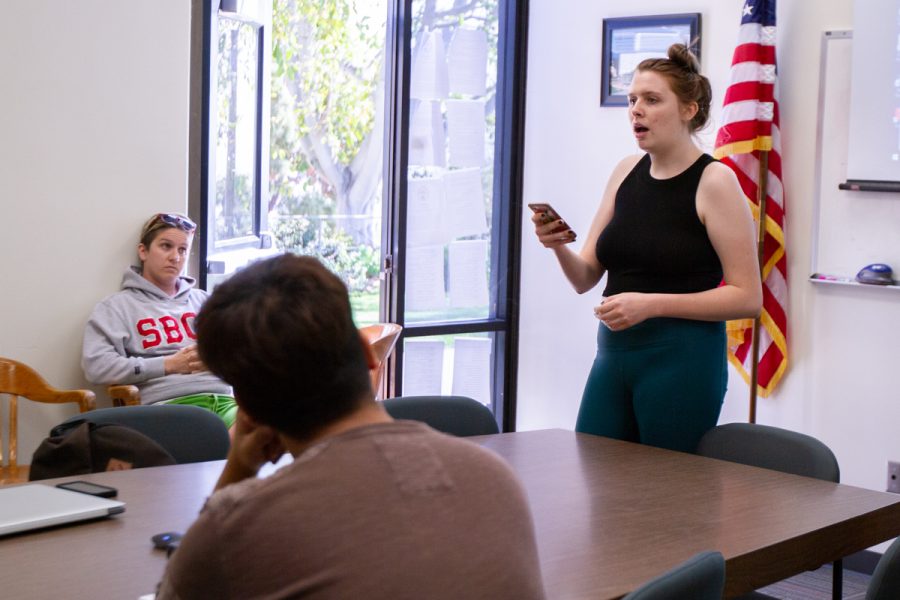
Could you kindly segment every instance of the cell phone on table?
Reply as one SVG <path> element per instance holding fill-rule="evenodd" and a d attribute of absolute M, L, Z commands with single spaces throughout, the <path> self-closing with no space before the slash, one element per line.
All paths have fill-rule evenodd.
<path fill-rule="evenodd" d="M 527 205 L 535 214 L 544 214 L 544 224 L 562 219 L 557 211 L 548 203 L 530 203 Z M 550 233 L 556 233 L 572 229 L 567 225 L 563 225 L 551 231 Z"/>
<path fill-rule="evenodd" d="M 63 489 L 105 498 L 117 497 L 117 489 L 81 480 L 75 481 L 57 484 L 56 487 Z"/>

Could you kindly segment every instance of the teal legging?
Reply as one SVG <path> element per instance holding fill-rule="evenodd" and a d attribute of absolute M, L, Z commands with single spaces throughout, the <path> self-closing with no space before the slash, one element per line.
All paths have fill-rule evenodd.
<path fill-rule="evenodd" d="M 701 436 L 717 424 L 727 385 L 725 323 L 666 318 L 655 318 L 618 332 L 609 331 L 601 322 L 598 332 L 598 351 L 586 384 L 576 424 L 576 431 L 693 453 Z"/>

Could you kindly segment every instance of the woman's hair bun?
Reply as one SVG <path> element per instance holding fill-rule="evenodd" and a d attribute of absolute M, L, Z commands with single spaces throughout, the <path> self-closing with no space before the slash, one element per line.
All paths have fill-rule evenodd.
<path fill-rule="evenodd" d="M 689 73 L 700 73 L 700 63 L 696 56 L 689 49 L 685 44 L 678 43 L 671 45 L 668 49 L 668 59 Z"/>

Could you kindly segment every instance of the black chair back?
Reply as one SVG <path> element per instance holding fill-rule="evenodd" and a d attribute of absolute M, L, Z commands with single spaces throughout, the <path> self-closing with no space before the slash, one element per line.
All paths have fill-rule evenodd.
<path fill-rule="evenodd" d="M 900 597 L 900 538 L 898 538 L 888 548 L 879 561 L 873 573 L 865 596 L 866 600 L 895 600 Z"/>
<path fill-rule="evenodd" d="M 700 440 L 696 453 L 700 455 L 778 471 L 830 481 L 838 483 L 840 479 L 840 472 L 837 460 L 833 453 L 824 443 L 808 435 L 771 426 L 746 423 L 731 423 L 715 427 L 707 432 Z"/>
<path fill-rule="evenodd" d="M 392 418 L 421 421 L 438 431 L 461 437 L 500 433 L 496 419 L 489 408 L 470 398 L 461 396 L 406 396 L 383 400 L 383 405 Z"/>
<path fill-rule="evenodd" d="M 712 428 L 701 439 L 695 452 L 699 455 L 837 483 L 840 481 L 840 469 L 836 458 L 833 453 L 825 444 L 813 437 L 792 431 L 770 426 L 746 423 L 731 423 Z M 843 565 L 840 559 L 833 562 L 832 593 L 833 600 L 842 599 Z M 753 592 L 752 598 L 771 598 L 758 592 Z"/>
<path fill-rule="evenodd" d="M 641 586 L 641 587 L 625 596 L 622 600 L 721 600 L 723 594 L 725 581 L 725 562 L 722 553 L 711 551 L 700 553 L 683 563 Z"/>
<path fill-rule="evenodd" d="M 64 422 L 83 419 L 99 424 L 114 424 L 126 426 L 138 431 L 155 441 L 167 451 L 178 464 L 225 459 L 231 444 L 227 429 L 222 419 L 212 412 L 195 406 L 183 405 L 160 405 L 128 406 L 99 409 L 77 415 Z"/>

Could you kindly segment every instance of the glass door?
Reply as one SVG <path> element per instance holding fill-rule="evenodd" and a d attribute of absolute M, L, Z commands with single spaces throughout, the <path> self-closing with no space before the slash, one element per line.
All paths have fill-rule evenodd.
<path fill-rule="evenodd" d="M 409 16 L 409 55 L 405 75 L 409 82 L 400 101 L 405 124 L 398 141 L 405 146 L 395 185 L 400 199 L 394 216 L 398 224 L 388 262 L 393 274 L 393 300 L 388 309 L 405 328 L 394 365 L 396 395 L 466 395 L 492 408 L 500 424 L 513 422 L 506 398 L 511 390 L 514 318 L 512 309 L 517 275 L 510 258 L 517 252 L 519 203 L 513 200 L 513 184 L 519 177 L 512 141 L 521 97 L 513 93 L 517 80 L 514 26 L 519 21 L 514 2 L 483 0 L 462 3 L 451 0 L 412 0 L 405 5 Z"/>

